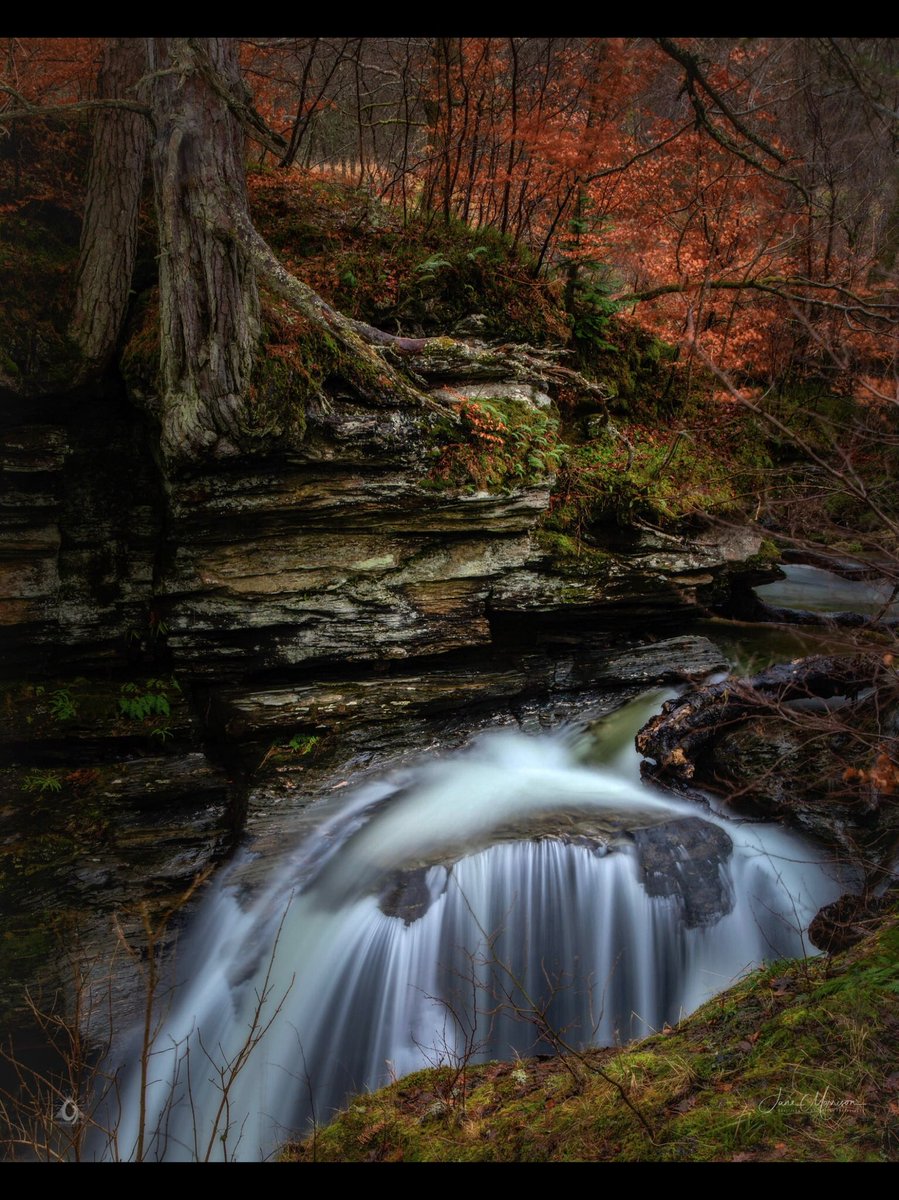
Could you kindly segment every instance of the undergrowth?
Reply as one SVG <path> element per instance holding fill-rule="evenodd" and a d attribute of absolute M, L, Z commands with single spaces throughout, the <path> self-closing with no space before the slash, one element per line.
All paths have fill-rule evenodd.
<path fill-rule="evenodd" d="M 604 433 L 567 453 L 553 496 L 547 527 L 583 539 L 594 526 L 610 525 L 626 526 L 638 520 L 667 527 L 701 513 L 733 514 L 740 505 L 740 494 L 731 464 L 697 444 L 694 438 L 665 429 L 652 430 L 644 426 L 627 426 L 627 433 L 609 425 Z"/>
<path fill-rule="evenodd" d="M 250 171 L 249 186 L 254 220 L 284 263 L 338 310 L 390 332 L 415 335 L 443 335 L 461 320 L 476 314 L 484 318 L 482 335 L 538 343 L 569 336 L 554 289 L 534 276 L 534 265 L 524 248 L 492 230 L 476 230 L 457 220 L 449 223 L 407 214 L 378 201 L 365 190 L 295 172 Z"/>
<path fill-rule="evenodd" d="M 434 449 L 436 459 L 429 476 L 431 484 L 481 490 L 499 491 L 544 482 L 560 468 L 566 448 L 559 439 L 559 419 L 549 410 L 532 408 L 528 405 L 514 401 L 486 400 L 473 401 L 460 397 L 458 426 L 439 430 L 440 442 Z"/>

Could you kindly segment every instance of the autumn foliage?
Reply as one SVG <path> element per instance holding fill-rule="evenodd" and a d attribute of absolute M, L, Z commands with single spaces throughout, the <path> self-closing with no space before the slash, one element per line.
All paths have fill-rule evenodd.
<path fill-rule="evenodd" d="M 699 347 L 725 369 L 764 381 L 822 371 L 840 384 L 862 389 L 889 374 L 894 357 L 896 205 L 891 146 L 895 133 L 895 48 L 886 41 L 807 39 L 578 39 L 438 38 L 247 43 L 244 58 L 261 108 L 290 147 L 282 157 L 351 178 L 410 213 L 425 210 L 433 219 L 495 229 L 532 252 L 535 270 L 561 279 L 573 323 L 600 298 L 672 341 Z"/>
<path fill-rule="evenodd" d="M 891 39 L 395 38 L 246 38 L 240 56 L 251 99 L 245 114 L 249 157 L 260 165 L 346 179 L 393 205 L 399 218 L 488 229 L 526 250 L 534 274 L 557 280 L 575 335 L 601 341 L 603 318 L 626 311 L 646 329 L 755 383 L 824 375 L 843 388 L 880 398 L 894 396 L 896 251 L 899 246 L 899 214 L 893 157 L 899 104 L 895 44 Z M 4 39 L 3 107 L 77 103 L 92 97 L 101 39 Z"/>

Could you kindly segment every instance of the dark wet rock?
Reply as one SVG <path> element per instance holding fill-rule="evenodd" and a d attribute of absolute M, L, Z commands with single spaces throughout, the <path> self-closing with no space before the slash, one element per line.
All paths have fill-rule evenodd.
<path fill-rule="evenodd" d="M 600 614 L 607 625 L 631 627 L 637 619 L 649 627 L 663 628 L 697 615 L 699 610 L 713 603 L 717 588 L 759 550 L 762 538 L 748 530 L 720 531 L 709 528 L 681 538 L 658 530 L 635 530 L 613 547 L 590 554 L 560 556 L 544 543 L 535 542 L 532 554 L 522 568 L 507 575 L 494 590 L 491 604 L 497 614 L 574 614 Z"/>
<path fill-rule="evenodd" d="M 446 889 L 453 863 L 465 855 L 498 843 L 551 840 L 584 849 L 598 858 L 635 845 L 641 881 L 650 896 L 675 898 L 681 909 L 685 925 L 690 928 L 713 924 L 732 910 L 734 899 L 724 869 L 733 849 L 731 840 L 721 828 L 698 818 L 687 818 L 640 826 L 640 816 L 629 814 L 624 824 L 638 826 L 622 833 L 622 821 L 611 815 L 601 816 L 594 812 L 573 810 L 532 813 L 520 821 L 494 827 L 476 844 L 447 846 L 435 853 L 431 860 L 393 871 L 378 883 L 378 905 L 385 914 L 402 919 L 407 926 L 424 916 Z"/>
<path fill-rule="evenodd" d="M 0 839 L 5 850 L 0 867 L 3 886 L 24 898 L 39 892 L 44 901 L 56 896 L 60 903 L 94 872 L 111 879 L 109 902 L 134 905 L 146 896 L 146 878 L 153 877 L 152 891 L 169 877 L 180 884 L 188 859 L 199 869 L 221 851 L 227 837 L 226 815 L 233 788 L 231 780 L 199 751 L 183 755 L 160 756 L 82 766 L 70 772 L 63 768 L 11 768 L 0 773 L 0 783 L 6 802 L 0 810 Z M 48 777 L 56 780 L 53 788 L 41 785 Z"/>
<path fill-rule="evenodd" d="M 589 564 L 559 563 L 531 533 L 549 503 L 549 487 L 520 489 L 506 495 L 468 494 L 424 489 L 415 476 L 366 472 L 341 475 L 313 472 L 271 479 L 236 478 L 225 494 L 221 482 L 185 485 L 177 504 L 184 522 L 169 568 L 160 582 L 169 646 L 183 670 L 196 677 L 211 678 L 241 671 L 434 656 L 490 643 L 517 624 L 559 623 L 575 613 L 597 626 L 633 629 L 636 620 L 662 628 L 700 610 L 706 590 L 731 567 L 736 550 L 701 538 L 688 546 L 647 534 L 633 552 L 595 557 Z M 235 495 L 244 501 L 235 512 Z"/>
<path fill-rule="evenodd" d="M 886 754 L 895 737 L 899 710 L 883 693 L 870 694 L 881 660 L 861 656 L 845 659 L 815 656 L 769 669 L 750 680 L 726 680 L 671 701 L 637 735 L 638 750 L 656 761 L 645 765 L 643 772 L 661 783 L 711 788 L 728 796 L 734 806 L 793 824 L 847 853 L 854 862 L 860 855 L 874 863 L 887 862 L 899 837 L 899 813 L 890 778 L 881 779 L 875 767 L 878 754 Z"/>
<path fill-rule="evenodd" d="M 542 652 L 495 659 L 484 655 L 481 661 L 452 669 L 434 667 L 419 674 L 326 680 L 303 686 L 270 683 L 264 690 L 247 691 L 235 685 L 213 690 L 203 702 L 212 722 L 232 742 L 240 739 L 252 777 L 247 802 L 246 831 L 264 854 L 279 852 L 280 831 L 288 821 L 304 826 L 304 813 L 316 800 L 378 774 L 385 775 L 428 754 L 444 753 L 463 746 L 480 734 L 507 728 L 535 733 L 565 725 L 582 730 L 612 713 L 654 683 L 673 682 L 719 670 L 726 665 L 719 650 L 704 638 L 686 637 L 615 650 L 598 637 L 557 634 L 548 640 Z M 297 732 L 320 739 L 308 755 L 291 752 L 287 743 Z"/>
<path fill-rule="evenodd" d="M 189 803 L 192 807 L 211 802 L 221 802 L 228 793 L 230 782 L 221 768 L 211 763 L 203 753 L 198 751 L 180 756 L 164 756 L 146 757 L 122 762 L 107 770 L 107 776 L 98 787 L 99 794 L 122 804 L 130 811 L 138 811 L 145 814 L 155 808 L 166 809 L 174 802 Z"/>
<path fill-rule="evenodd" d="M 659 777 L 668 774 L 688 780 L 693 778 L 698 757 L 737 721 L 756 714 L 775 715 L 777 705 L 814 698 L 827 699 L 835 696 L 857 694 L 871 683 L 874 667 L 870 659 L 859 655 L 851 658 L 814 656 L 788 664 L 779 664 L 747 680 L 726 679 L 667 702 L 660 713 L 639 731 L 636 739 L 639 752 L 656 761 L 651 773 Z"/>
<path fill-rule="evenodd" d="M 26 983 L 47 990 L 70 986 L 73 955 L 80 954 L 86 962 L 109 964 L 123 1001 L 129 990 L 118 976 L 130 972 L 128 956 L 121 953 L 116 924 L 131 931 L 137 946 L 143 937 L 141 912 L 157 914 L 177 906 L 177 897 L 224 855 L 231 838 L 228 816 L 234 789 L 227 775 L 199 752 L 109 762 L 103 760 L 74 769 L 20 767 L 0 771 L 0 893 L 3 919 L 0 940 L 0 1009 L 22 1007 Z M 60 790 L 28 789 L 29 780 L 53 776 Z"/>
<path fill-rule="evenodd" d="M 733 849 L 733 842 L 723 829 L 699 818 L 688 817 L 658 824 L 637 830 L 632 835 L 636 847 L 642 882 L 649 896 L 675 897 L 682 908 L 685 925 L 689 928 L 713 924 L 733 909 L 734 897 L 724 869 Z"/>
<path fill-rule="evenodd" d="M 826 953 L 835 954 L 847 949 L 861 940 L 876 928 L 883 913 L 889 911 L 895 903 L 895 893 L 891 896 L 878 897 L 869 895 L 845 894 L 819 911 L 809 926 L 808 935 L 813 945 Z"/>
<path fill-rule="evenodd" d="M 864 728 L 875 714 L 869 706 L 861 706 L 836 714 L 830 731 L 826 720 L 800 721 L 774 715 L 746 721 L 740 728 L 724 733 L 704 760 L 696 781 L 737 791 L 737 804 L 750 805 L 752 810 L 787 822 L 844 851 L 853 861 L 860 855 L 874 863 L 888 861 L 899 837 L 899 807 L 891 791 L 878 789 L 875 779 L 858 775 L 875 764 Z"/>
<path fill-rule="evenodd" d="M 613 692 L 703 676 L 727 667 L 720 650 L 705 638 L 681 637 L 619 649 L 608 645 L 601 637 L 550 635 L 530 653 L 499 654 L 453 668 L 437 667 L 415 673 L 311 681 L 300 686 L 273 683 L 258 691 L 235 686 L 217 688 L 210 695 L 210 703 L 228 737 L 242 738 L 306 727 L 334 732 L 366 725 L 381 727 L 423 716 L 490 706 L 493 712 L 505 703 L 540 697 L 568 695 L 566 714 L 576 717 L 589 687 Z"/>
<path fill-rule="evenodd" d="M 407 927 L 425 915 L 435 901 L 445 892 L 449 879 L 449 871 L 441 872 L 442 887 L 429 885 L 427 878 L 430 868 L 421 867 L 403 871 L 395 871 L 383 885 L 378 898 L 379 909 L 387 915 L 402 919 Z"/>
<path fill-rule="evenodd" d="M 146 453 L 144 429 L 119 398 L 73 401 L 62 411 L 45 414 L 46 423 L 27 422 L 0 432 L 0 455 L 6 485 L 0 507 L 0 642 L 5 670 L 43 670 L 124 655 L 145 634 L 152 593 L 154 561 L 161 543 L 162 491 L 153 460 Z"/>

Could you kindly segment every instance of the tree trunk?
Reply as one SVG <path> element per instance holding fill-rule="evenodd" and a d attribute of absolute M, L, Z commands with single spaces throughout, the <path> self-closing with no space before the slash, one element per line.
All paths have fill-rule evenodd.
<path fill-rule="evenodd" d="M 234 40 L 173 38 L 152 40 L 151 65 L 158 73 L 153 82 L 152 104 L 156 129 L 151 152 L 160 246 L 159 267 L 163 454 L 170 460 L 190 459 L 202 454 L 225 455 L 236 453 L 246 416 L 250 379 L 260 331 L 259 303 L 254 266 L 242 240 L 234 237 L 235 214 L 249 222 L 242 129 L 230 105 L 245 99 Z"/>
<path fill-rule="evenodd" d="M 139 204 L 142 189 L 149 124 L 143 115 L 120 109 L 99 110 L 94 122 L 92 151 L 81 240 L 74 312 L 69 334 L 78 345 L 91 372 L 104 368 L 115 346 L 126 311 L 136 255 Z M 106 49 L 98 81 L 99 99 L 125 98 L 147 70 L 146 44 L 143 39 L 112 39 Z"/>
<path fill-rule="evenodd" d="M 150 150 L 159 238 L 160 358 L 155 409 L 161 425 L 161 453 L 170 466 L 189 466 L 199 460 L 236 455 L 259 438 L 250 383 L 261 332 L 257 275 L 313 322 L 324 325 L 341 350 L 341 374 L 358 395 L 375 406 L 420 405 L 455 415 L 421 388 L 422 376 L 440 376 L 446 359 L 463 358 L 476 375 L 480 366 L 494 373 L 502 356 L 444 339 L 410 339 L 391 335 L 341 315 L 283 267 L 254 226 L 250 216 L 244 169 L 244 142 L 240 116 L 248 111 L 247 94 L 238 69 L 235 43 L 229 40 L 172 38 L 117 44 L 116 54 L 145 52 L 152 131 Z M 140 164 L 120 137 L 104 146 L 91 182 L 91 268 L 92 292 L 118 296 L 116 323 L 106 314 L 105 354 L 112 347 L 130 287 L 134 256 L 115 258 L 115 244 L 123 237 L 123 207 L 101 220 L 111 179 L 126 175 L 135 210 L 140 186 Z M 549 376 L 585 382 L 552 358 L 531 353 L 527 362 Z M 400 356 L 408 361 L 413 373 L 398 368 Z M 83 324 L 89 319 L 86 288 Z"/>

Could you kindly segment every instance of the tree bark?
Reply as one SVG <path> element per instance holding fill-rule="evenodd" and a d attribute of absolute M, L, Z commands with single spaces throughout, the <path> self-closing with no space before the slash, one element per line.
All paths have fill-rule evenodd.
<path fill-rule="evenodd" d="M 159 267 L 162 411 L 162 450 L 168 460 L 189 459 L 209 453 L 220 456 L 237 453 L 260 329 L 259 304 L 255 269 L 243 240 L 234 236 L 233 213 L 249 220 L 242 129 L 229 102 L 229 92 L 236 103 L 245 98 L 234 40 L 167 38 L 151 42 L 152 92 L 155 132 L 151 153 L 160 246 Z"/>
<path fill-rule="evenodd" d="M 113 351 L 126 313 L 136 255 L 139 205 L 143 182 L 148 132 L 146 117 L 126 109 L 101 109 L 95 119 L 73 315 L 69 334 L 80 348 L 88 372 L 102 370 Z M 112 39 L 106 49 L 98 81 L 99 99 L 127 99 L 147 68 L 146 44 L 142 39 Z"/>

